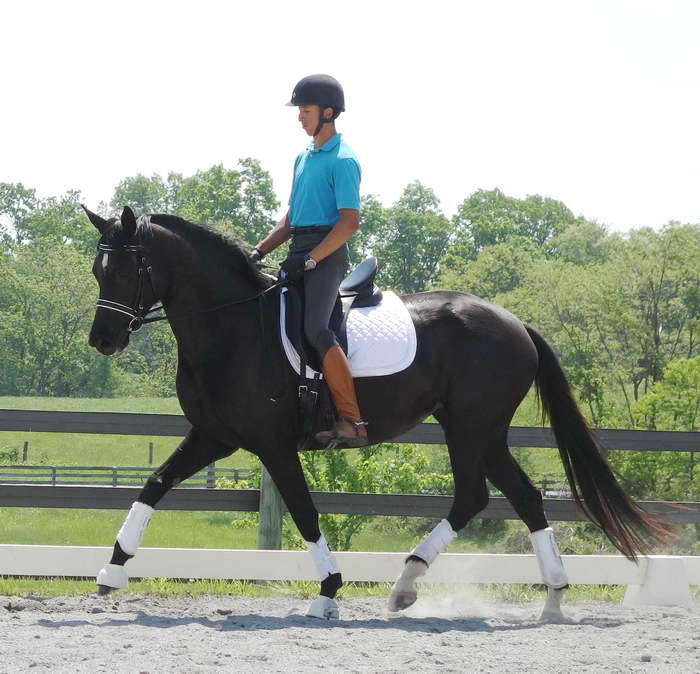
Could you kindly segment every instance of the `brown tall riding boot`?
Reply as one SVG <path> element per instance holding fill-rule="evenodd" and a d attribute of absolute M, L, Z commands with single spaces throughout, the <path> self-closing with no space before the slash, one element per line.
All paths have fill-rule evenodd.
<path fill-rule="evenodd" d="M 333 430 L 316 433 L 316 439 L 324 445 L 331 443 L 335 446 L 356 447 L 368 445 L 367 433 L 365 429 L 366 424 L 362 421 L 356 396 L 354 383 L 347 359 L 343 351 L 338 345 L 334 345 L 327 351 L 322 364 L 322 371 L 330 392 L 337 414 L 337 419 Z"/>

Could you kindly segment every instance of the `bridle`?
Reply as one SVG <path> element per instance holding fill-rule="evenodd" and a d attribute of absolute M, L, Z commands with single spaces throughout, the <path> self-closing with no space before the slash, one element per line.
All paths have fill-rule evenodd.
<path fill-rule="evenodd" d="M 136 296 L 131 306 L 105 299 L 99 298 L 96 303 L 96 308 L 118 312 L 130 317 L 128 329 L 130 333 L 136 332 L 145 324 L 168 319 L 168 315 L 148 317 L 151 313 L 163 310 L 162 302 L 158 302 L 149 308 L 143 307 L 145 282 L 149 283 L 154 299 L 156 295 L 151 276 L 152 269 L 143 253 L 143 249 L 140 245 L 129 244 L 114 246 L 99 242 L 96 249 L 101 252 L 124 251 L 137 254 L 137 270 L 138 278 Z M 267 288 L 249 297 L 229 302 L 206 309 L 201 309 L 196 313 L 207 313 L 215 311 L 231 306 L 262 298 L 270 291 L 286 283 L 286 280 L 279 280 Z"/>
<path fill-rule="evenodd" d="M 120 250 L 137 254 L 137 268 L 138 278 L 136 295 L 131 307 L 118 302 L 100 298 L 96 301 L 96 308 L 109 310 L 125 314 L 131 318 L 128 328 L 129 333 L 136 332 L 145 324 L 161 320 L 167 320 L 167 316 L 149 317 L 147 315 L 163 309 L 162 304 L 158 303 L 147 309 L 143 305 L 145 280 L 147 279 L 155 298 L 151 274 L 151 268 L 143 254 L 143 249 L 137 245 L 125 245 L 117 247 L 99 242 L 96 249 L 101 252 L 110 252 Z"/>

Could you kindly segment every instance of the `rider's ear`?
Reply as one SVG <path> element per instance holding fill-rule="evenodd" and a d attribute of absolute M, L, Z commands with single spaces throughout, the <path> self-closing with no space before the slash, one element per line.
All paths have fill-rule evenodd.
<path fill-rule="evenodd" d="M 136 231 L 136 218 L 134 213 L 130 207 L 124 205 L 123 209 L 120 220 L 121 220 L 122 230 L 127 237 L 130 238 L 134 236 Z"/>
<path fill-rule="evenodd" d="M 84 204 L 80 204 L 83 209 L 91 222 L 100 233 L 104 233 L 105 230 L 110 226 L 109 223 L 98 215 L 89 210 Z"/>

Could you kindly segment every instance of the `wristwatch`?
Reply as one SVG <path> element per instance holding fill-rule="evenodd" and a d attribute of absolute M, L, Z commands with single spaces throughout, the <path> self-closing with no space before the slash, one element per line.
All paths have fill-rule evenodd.
<path fill-rule="evenodd" d="M 304 271 L 309 271 L 315 269 L 317 265 L 317 261 L 308 254 L 306 254 L 304 258 Z"/>
<path fill-rule="evenodd" d="M 259 249 L 260 248 L 254 247 L 249 256 L 252 262 L 257 262 L 263 259 L 264 255 L 262 253 Z"/>

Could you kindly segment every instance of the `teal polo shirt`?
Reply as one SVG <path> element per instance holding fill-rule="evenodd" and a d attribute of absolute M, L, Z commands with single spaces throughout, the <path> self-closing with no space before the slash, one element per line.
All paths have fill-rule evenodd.
<path fill-rule="evenodd" d="M 289 220 L 291 225 L 297 227 L 317 225 L 334 225 L 340 218 L 339 208 L 360 209 L 360 192 L 361 170 L 360 165 L 353 151 L 338 132 L 319 148 L 315 148 L 313 140 L 306 149 L 298 155 L 295 161 L 293 183 L 289 203 Z"/>

